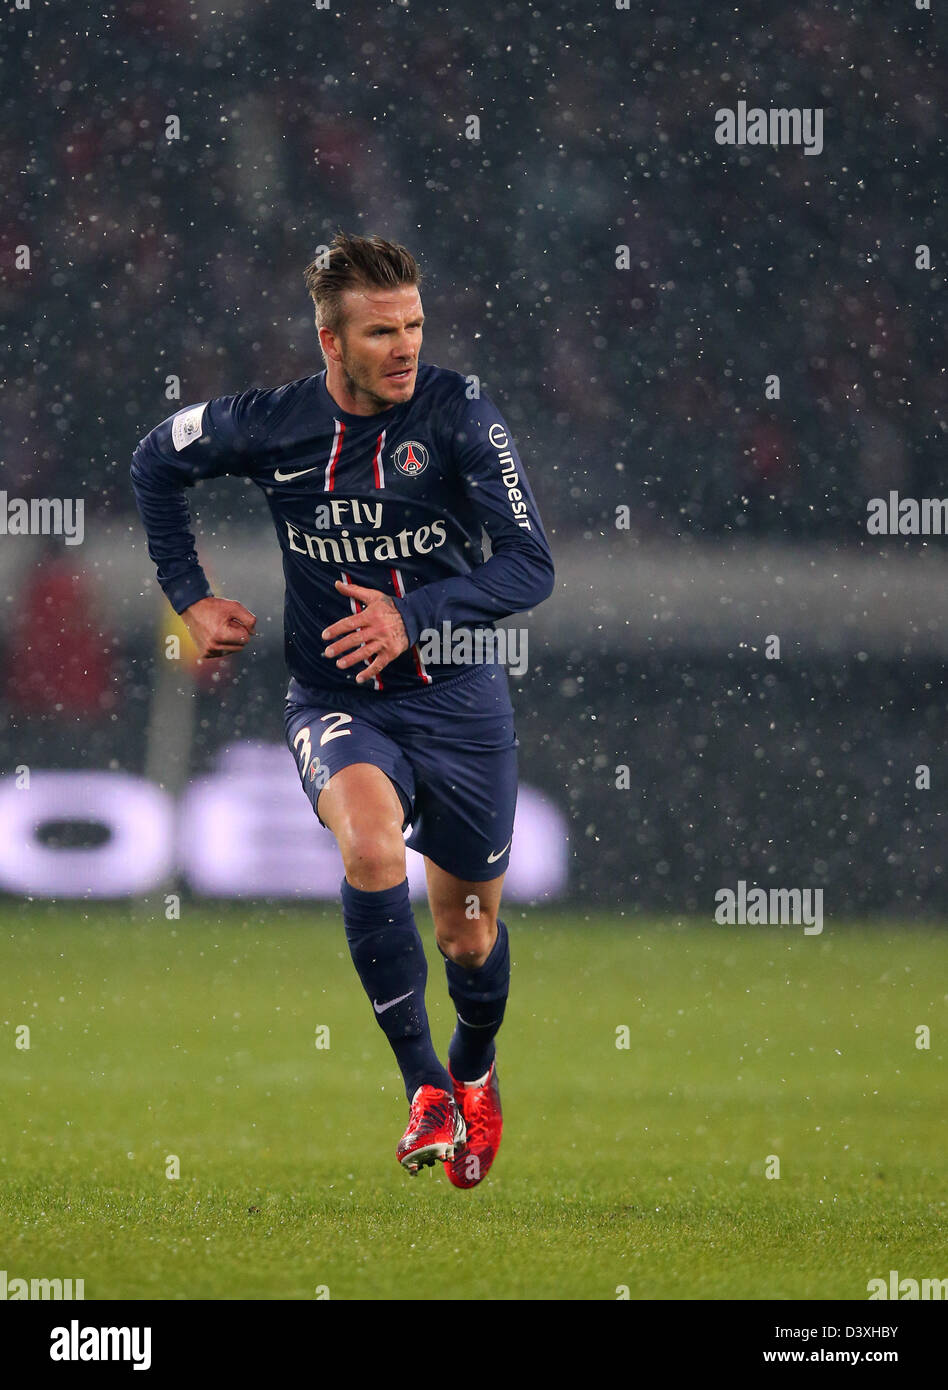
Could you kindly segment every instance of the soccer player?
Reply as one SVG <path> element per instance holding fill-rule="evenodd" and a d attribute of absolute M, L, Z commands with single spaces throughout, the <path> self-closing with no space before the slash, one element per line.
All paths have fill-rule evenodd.
<path fill-rule="evenodd" d="M 256 618 L 241 602 L 213 596 L 197 559 L 184 487 L 224 473 L 247 477 L 264 490 L 282 549 L 285 579 L 286 737 L 316 816 L 335 835 L 344 865 L 342 912 L 351 957 L 403 1076 L 411 1114 L 395 1156 L 410 1173 L 443 1160 L 451 1183 L 466 1189 L 483 1180 L 496 1154 L 503 1128 L 494 1039 L 504 1017 L 510 974 L 507 928 L 498 915 L 513 833 L 518 745 L 505 670 L 499 663 L 456 665 L 453 641 L 435 647 L 425 634 L 471 632 L 544 601 L 554 587 L 551 554 L 534 499 L 506 424 L 486 393 L 472 395 L 465 376 L 420 361 L 423 319 L 418 266 L 403 245 L 337 232 L 326 256 L 305 269 L 326 370 L 273 389 L 254 389 L 183 408 L 146 435 L 134 453 L 131 478 L 161 587 L 206 658 L 238 653 L 253 635 Z M 409 844 L 424 856 L 429 904 L 457 1018 L 445 1068 L 433 1048 L 425 1005 L 427 962 L 413 916 L 406 875 L 405 830 L 411 824 Z M 482 526 L 491 540 L 491 556 L 483 559 Z"/>

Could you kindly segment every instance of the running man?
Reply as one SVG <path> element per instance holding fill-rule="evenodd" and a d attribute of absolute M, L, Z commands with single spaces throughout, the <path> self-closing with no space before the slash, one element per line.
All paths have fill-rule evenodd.
<path fill-rule="evenodd" d="M 517 787 L 517 740 L 505 669 L 499 664 L 456 664 L 450 640 L 435 650 L 429 635 L 483 628 L 544 601 L 553 589 L 553 562 L 537 508 L 506 423 L 485 393 L 472 394 L 470 378 L 420 361 L 423 317 L 418 266 L 403 245 L 339 232 L 325 255 L 305 269 L 326 370 L 273 389 L 253 389 L 184 408 L 151 431 L 133 453 L 132 482 L 161 587 L 206 659 L 237 653 L 251 640 L 257 619 L 242 603 L 213 595 L 198 561 L 185 489 L 201 479 L 230 474 L 251 479 L 267 497 L 283 554 L 285 581 L 286 737 L 314 812 L 337 840 L 344 866 L 342 913 L 351 957 L 403 1076 L 411 1113 L 395 1157 L 409 1173 L 442 1160 L 454 1186 L 472 1188 L 484 1178 L 496 1154 L 503 1129 L 494 1040 L 504 1017 L 510 976 L 507 928 L 498 915 L 511 848 Z M 429 904 L 457 1018 L 445 1068 L 433 1048 L 425 1005 L 427 962 L 409 899 L 404 831 L 413 826 L 407 843 L 424 856 Z M 490 537 L 491 556 L 483 559 L 482 526 Z"/>

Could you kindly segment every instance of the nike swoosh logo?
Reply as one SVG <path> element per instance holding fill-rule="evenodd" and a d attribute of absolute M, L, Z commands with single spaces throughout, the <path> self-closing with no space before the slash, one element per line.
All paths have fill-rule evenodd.
<path fill-rule="evenodd" d="M 410 997 L 415 991 L 412 990 L 403 995 L 391 1000 L 380 1006 L 373 999 L 373 1007 L 377 1015 L 383 1014 L 388 1009 Z"/>
<path fill-rule="evenodd" d="M 322 466 L 318 465 L 302 470 L 298 470 L 291 473 L 285 473 L 278 469 L 274 472 L 274 481 L 289 481 L 312 471 L 316 471 Z"/>
<path fill-rule="evenodd" d="M 505 853 L 512 841 L 512 836 L 511 838 L 500 851 L 492 853 L 487 857 L 487 863 L 494 863 Z"/>

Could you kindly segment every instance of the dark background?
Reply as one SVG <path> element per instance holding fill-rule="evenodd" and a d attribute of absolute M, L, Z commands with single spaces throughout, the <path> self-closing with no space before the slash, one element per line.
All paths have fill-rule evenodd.
<path fill-rule="evenodd" d="M 86 545 L 2 536 L 3 768 L 141 766 L 156 639 L 133 594 L 151 579 L 127 473 L 136 440 L 180 405 L 322 370 L 302 268 L 337 226 L 405 241 L 423 266 L 427 360 L 478 376 L 511 425 L 550 534 L 562 584 L 582 582 L 584 553 L 606 567 L 617 607 L 639 582 L 634 559 L 616 548 L 615 507 L 629 505 L 632 533 L 686 568 L 697 545 L 728 555 L 747 540 L 812 551 L 821 566 L 846 553 L 876 565 L 878 546 L 865 532 L 866 500 L 889 492 L 934 497 L 944 491 L 944 234 L 936 196 L 944 181 L 944 59 L 937 15 L 899 3 L 708 6 L 341 3 L 334 6 L 160 0 L 63 8 L 38 1 L 5 16 L 0 134 L 3 487 L 13 496 L 86 498 Z M 673 626 L 662 646 L 598 639 L 573 618 L 534 654 L 515 695 L 528 774 L 570 813 L 574 897 L 635 911 L 712 912 L 714 891 L 743 877 L 774 886 L 825 886 L 827 914 L 877 910 L 926 917 L 948 910 L 943 860 L 945 699 L 942 657 L 857 650 L 841 614 L 835 651 L 800 648 L 772 665 L 728 645 L 700 651 Z M 240 725 L 249 737 L 279 738 L 283 682 L 274 612 L 262 650 L 202 693 L 193 771 Z M 717 146 L 714 110 L 749 105 L 822 108 L 824 149 Z M 248 534 L 274 549 L 261 501 L 229 479 L 199 488 L 196 511 L 217 548 Z M 87 560 L 97 540 L 117 556 L 113 574 Z M 918 580 L 918 611 L 942 575 L 930 566 Z M 914 790 L 916 764 L 933 765 L 932 790 Z M 615 789 L 615 767 L 629 764 L 634 791 Z M 764 399 L 765 374 L 780 375 L 781 400 Z M 918 244 L 931 245 L 933 270 L 915 269 Z M 631 270 L 615 269 L 616 246 L 630 246 Z M 18 245 L 30 246 L 31 269 L 13 268 Z M 181 140 L 164 138 L 168 115 L 180 118 Z M 464 138 L 469 115 L 480 117 L 480 141 Z M 168 375 L 180 378 L 180 400 L 165 397 Z"/>

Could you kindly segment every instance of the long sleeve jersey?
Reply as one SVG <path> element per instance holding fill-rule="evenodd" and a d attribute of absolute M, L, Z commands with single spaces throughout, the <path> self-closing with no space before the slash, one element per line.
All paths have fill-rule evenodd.
<path fill-rule="evenodd" d="M 322 630 L 359 607 L 334 587 L 338 579 L 391 594 L 405 625 L 410 648 L 390 663 L 373 683 L 376 694 L 404 694 L 459 674 L 456 662 L 424 660 L 418 638 L 427 630 L 475 628 L 535 606 L 551 594 L 554 574 L 550 549 L 523 466 L 503 418 L 486 393 L 470 400 L 463 375 L 421 362 L 411 399 L 369 416 L 342 411 L 328 392 L 325 372 L 271 389 L 254 389 L 183 408 L 151 431 L 135 449 L 131 469 L 132 483 L 160 585 L 177 613 L 212 593 L 196 553 L 185 489 L 203 479 L 229 474 L 248 478 L 265 493 L 281 547 L 286 589 L 284 615 L 285 657 L 290 674 L 307 687 L 326 691 L 354 689 L 358 664 L 341 671 L 323 652 Z M 482 526 L 490 538 L 492 555 L 484 560 Z"/>

